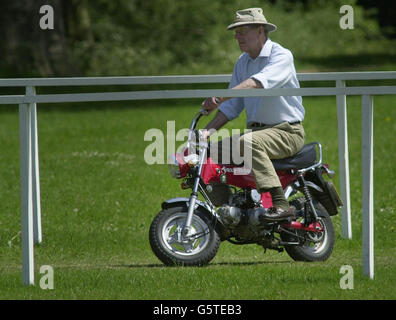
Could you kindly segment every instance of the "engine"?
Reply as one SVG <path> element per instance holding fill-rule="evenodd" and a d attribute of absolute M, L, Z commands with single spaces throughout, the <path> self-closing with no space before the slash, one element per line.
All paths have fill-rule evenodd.
<path fill-rule="evenodd" d="M 261 239 L 268 233 L 270 226 L 262 223 L 260 216 L 264 214 L 266 210 L 262 207 L 261 210 L 252 210 L 260 206 L 261 195 L 254 189 L 252 190 L 242 190 L 236 191 L 230 195 L 228 203 L 224 203 L 218 210 L 219 217 L 223 223 L 239 241 L 257 241 L 257 239 Z"/>

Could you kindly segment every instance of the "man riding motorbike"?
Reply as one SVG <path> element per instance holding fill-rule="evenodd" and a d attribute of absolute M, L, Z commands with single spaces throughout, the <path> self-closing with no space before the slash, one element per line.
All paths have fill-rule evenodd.
<path fill-rule="evenodd" d="M 294 209 L 290 207 L 285 197 L 280 181 L 272 163 L 270 159 L 283 159 L 294 155 L 304 146 L 305 134 L 302 123 L 305 113 L 301 96 L 284 96 L 270 97 L 263 97 L 230 98 L 222 97 L 211 97 L 204 100 L 201 107 L 210 112 L 218 108 L 218 112 L 206 127 L 205 136 L 208 137 L 213 131 L 219 129 L 228 122 L 239 116 L 244 108 L 247 119 L 247 128 L 252 130 L 240 136 L 239 143 L 241 152 L 247 148 L 251 148 L 251 168 L 259 192 L 271 192 L 273 207 L 262 213 L 267 221 L 277 221 L 295 217 Z M 274 25 L 268 22 L 264 16 L 261 8 L 250 8 L 237 11 L 235 21 L 226 29 L 235 31 L 235 37 L 243 54 L 239 58 L 235 66 L 229 86 L 230 89 L 279 88 L 299 88 L 292 53 L 277 43 L 270 40 L 268 34 L 278 28 Z M 217 149 L 220 150 L 221 142 L 217 143 Z M 264 208 L 258 208 L 254 210 L 261 210 Z"/>

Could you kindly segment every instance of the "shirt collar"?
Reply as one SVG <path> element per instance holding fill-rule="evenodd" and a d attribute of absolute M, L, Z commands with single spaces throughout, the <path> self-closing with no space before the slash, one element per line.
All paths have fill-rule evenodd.
<path fill-rule="evenodd" d="M 251 60 L 255 60 L 260 57 L 268 57 L 270 56 L 273 44 L 273 43 L 268 37 L 262 48 L 259 55 L 254 59 L 248 54 L 247 53 L 247 57 Z"/>

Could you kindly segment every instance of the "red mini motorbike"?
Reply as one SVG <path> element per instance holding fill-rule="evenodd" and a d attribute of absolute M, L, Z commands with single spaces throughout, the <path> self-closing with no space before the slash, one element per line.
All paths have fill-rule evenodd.
<path fill-rule="evenodd" d="M 272 206 L 271 194 L 257 192 L 253 175 L 249 172 L 244 173 L 243 165 L 233 165 L 216 163 L 208 156 L 210 147 L 206 139 L 201 139 L 201 131 L 195 129 L 199 120 L 206 113 L 202 109 L 194 117 L 191 123 L 186 147 L 184 151 L 173 155 L 169 167 L 171 175 L 178 179 L 183 179 L 181 185 L 183 189 L 192 188 L 190 198 L 174 198 L 162 202 L 162 209 L 153 220 L 149 232 L 149 241 L 154 254 L 166 265 L 202 266 L 209 263 L 215 256 L 222 241 L 228 241 L 236 245 L 257 244 L 265 249 L 272 249 L 281 252 L 285 249 L 291 258 L 297 261 L 323 261 L 329 258 L 333 250 L 335 237 L 333 224 L 330 216 L 336 215 L 343 204 L 331 180 L 335 173 L 327 165 L 322 163 L 322 149 L 320 143 L 316 142 L 307 144 L 294 156 L 284 159 L 273 161 L 289 204 L 295 208 L 296 219 L 273 222 L 266 222 L 257 214 L 264 210 L 251 210 L 259 207 L 268 208 Z"/>

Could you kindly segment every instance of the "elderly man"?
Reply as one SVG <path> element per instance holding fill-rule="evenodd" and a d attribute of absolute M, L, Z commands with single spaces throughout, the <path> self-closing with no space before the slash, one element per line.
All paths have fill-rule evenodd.
<path fill-rule="evenodd" d="M 304 145 L 305 135 L 302 123 L 305 112 L 300 95 L 280 97 L 258 97 L 238 98 L 214 97 L 208 98 L 202 103 L 202 107 L 210 112 L 218 107 L 218 112 L 206 127 L 207 135 L 237 117 L 245 109 L 247 120 L 247 128 L 253 130 L 239 137 L 241 150 L 247 146 L 247 140 L 252 142 L 248 144 L 251 149 L 251 168 L 259 192 L 271 192 L 273 207 L 266 211 L 265 219 L 271 221 L 278 221 L 289 217 L 294 218 L 295 214 L 285 198 L 281 184 L 270 159 L 280 159 L 295 155 Z M 264 16 L 261 8 L 251 8 L 237 11 L 235 20 L 227 29 L 235 31 L 235 37 L 243 54 L 239 58 L 235 66 L 229 86 L 230 89 L 281 88 L 299 88 L 299 83 L 296 76 L 292 53 L 278 44 L 269 39 L 268 34 L 278 28 L 274 24 L 268 23 Z"/>

